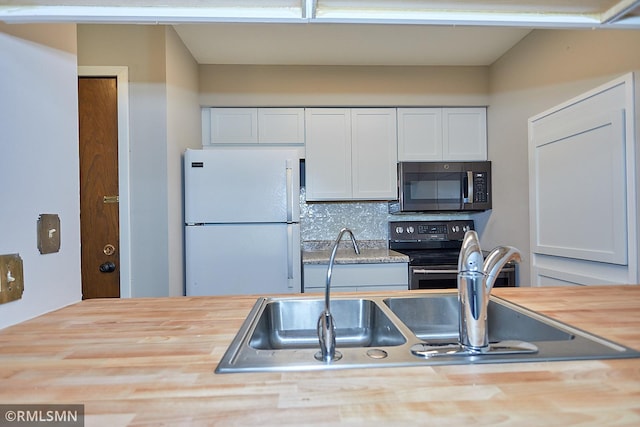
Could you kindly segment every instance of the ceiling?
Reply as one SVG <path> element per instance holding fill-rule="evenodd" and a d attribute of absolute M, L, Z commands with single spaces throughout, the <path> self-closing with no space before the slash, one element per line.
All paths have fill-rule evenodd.
<path fill-rule="evenodd" d="M 453 0 L 447 1 L 411 0 L 163 0 L 160 6 L 156 0 L 0 0 L 0 20 L 11 23 L 34 22 L 118 23 L 171 24 L 197 61 L 202 64 L 368 65 L 436 65 L 479 66 L 491 64 L 535 28 L 601 28 L 640 29 L 640 0 Z"/>
<path fill-rule="evenodd" d="M 491 64 L 527 34 L 531 30 L 520 28 L 420 26 L 416 25 L 340 24 L 239 24 L 220 24 L 176 25 L 175 29 L 196 60 L 202 64 L 275 64 L 298 65 L 445 65 L 468 66 Z"/>

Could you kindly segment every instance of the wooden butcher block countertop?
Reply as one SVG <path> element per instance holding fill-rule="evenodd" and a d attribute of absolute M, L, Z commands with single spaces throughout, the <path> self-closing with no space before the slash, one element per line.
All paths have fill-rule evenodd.
<path fill-rule="evenodd" d="M 586 425 L 591 426 L 640 425 L 640 359 L 409 367 L 403 368 L 353 369 L 310 372 L 214 374 L 214 369 L 257 297 L 189 297 L 84 301 L 0 331 L 0 404 L 60 403 L 85 405 L 86 426 L 165 425 L 311 426 L 343 425 L 393 426 L 400 425 L 466 426 L 487 425 L 549 426 Z M 640 350 L 640 286 L 529 288 L 494 289 L 494 294 L 625 345 Z"/>

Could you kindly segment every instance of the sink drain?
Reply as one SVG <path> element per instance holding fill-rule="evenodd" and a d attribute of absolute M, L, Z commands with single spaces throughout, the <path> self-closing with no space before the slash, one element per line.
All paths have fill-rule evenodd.
<path fill-rule="evenodd" d="M 386 358 L 389 354 L 385 351 L 380 349 L 371 349 L 366 352 L 367 356 L 373 359 L 382 359 Z"/>

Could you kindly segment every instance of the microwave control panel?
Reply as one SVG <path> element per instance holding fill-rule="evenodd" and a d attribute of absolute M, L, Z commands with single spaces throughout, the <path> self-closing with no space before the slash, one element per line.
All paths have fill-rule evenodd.
<path fill-rule="evenodd" d="M 474 194 L 473 199 L 474 203 L 485 203 L 488 201 L 487 172 L 475 172 L 473 178 L 473 184 Z"/>

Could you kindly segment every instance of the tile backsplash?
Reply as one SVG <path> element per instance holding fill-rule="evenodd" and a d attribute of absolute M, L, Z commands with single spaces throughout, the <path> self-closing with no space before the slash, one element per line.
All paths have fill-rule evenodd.
<path fill-rule="evenodd" d="M 341 228 L 346 227 L 350 228 L 358 240 L 388 240 L 388 222 L 404 220 L 437 220 L 457 218 L 462 219 L 461 215 L 431 214 L 393 215 L 388 213 L 388 202 L 371 201 L 319 202 L 307 202 L 305 188 L 301 187 L 300 191 L 301 237 L 303 241 L 327 240 L 332 241 L 336 238 Z M 465 214 L 464 219 L 469 218 Z"/>

